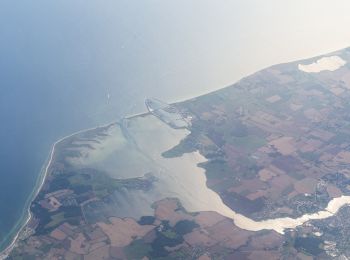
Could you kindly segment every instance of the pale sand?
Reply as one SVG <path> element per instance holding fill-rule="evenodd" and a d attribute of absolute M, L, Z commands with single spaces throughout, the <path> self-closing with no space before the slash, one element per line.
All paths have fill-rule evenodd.
<path fill-rule="evenodd" d="M 316 213 L 310 214 L 306 214 L 300 217 L 295 219 L 287 217 L 288 218 L 280 218 L 272 219 L 261 221 L 255 221 L 237 213 L 231 212 L 231 217 L 234 221 L 235 225 L 243 229 L 251 231 L 257 231 L 265 229 L 275 230 L 277 232 L 283 234 L 285 229 L 291 228 L 292 229 L 305 223 L 310 220 L 314 220 L 325 219 L 332 216 L 337 213 L 338 210 L 345 205 L 350 204 L 350 196 L 341 196 L 330 201 L 328 205 L 325 210 L 322 210 Z M 226 214 L 230 214 L 227 211 Z"/>
<path fill-rule="evenodd" d="M 306 65 L 300 64 L 298 65 L 298 69 L 305 72 L 310 73 L 318 73 L 322 71 L 334 71 L 340 68 L 346 64 L 346 61 L 341 58 L 342 57 L 336 56 L 331 56 L 329 57 L 324 57 L 311 64 L 304 64 Z"/>
<path fill-rule="evenodd" d="M 99 126 L 87 129 L 81 130 L 64 137 L 60 139 L 54 143 L 50 152 L 49 159 L 44 169 L 42 170 L 37 182 L 33 190 L 32 194 L 30 194 L 30 198 L 25 208 L 26 208 L 27 217 L 13 238 L 11 243 L 4 250 L 0 252 L 0 260 L 2 260 L 6 259 L 11 252 L 16 246 L 16 243 L 21 233 L 26 227 L 30 221 L 32 217 L 32 214 L 30 208 L 31 202 L 36 198 L 45 182 L 47 176 L 53 160 L 53 158 L 57 144 L 75 135 L 92 130 L 98 129 L 100 127 L 106 127 L 112 124 L 107 124 L 105 125 Z"/>

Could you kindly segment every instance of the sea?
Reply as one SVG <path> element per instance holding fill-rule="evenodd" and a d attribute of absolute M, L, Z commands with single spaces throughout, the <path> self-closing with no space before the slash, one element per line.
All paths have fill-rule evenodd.
<path fill-rule="evenodd" d="M 0 250 L 7 246 L 25 218 L 27 209 L 42 168 L 48 157 L 52 144 L 58 139 L 77 131 L 115 121 L 125 116 L 145 111 L 144 98 L 155 97 L 168 102 L 183 100 L 228 86 L 241 78 L 269 65 L 310 57 L 350 46 L 350 36 L 346 25 L 350 23 L 350 16 L 346 13 L 350 6 L 347 0 L 337 2 L 336 6 L 329 1 L 318 1 L 289 0 L 285 1 L 265 0 L 216 1 L 206 0 L 144 0 L 140 1 L 120 0 L 88 1 L 82 0 L 36 1 L 1 0 L 0 6 Z"/>

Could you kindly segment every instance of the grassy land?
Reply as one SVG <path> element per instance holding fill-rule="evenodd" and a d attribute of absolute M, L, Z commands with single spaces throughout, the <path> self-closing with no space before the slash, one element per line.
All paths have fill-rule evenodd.
<path fill-rule="evenodd" d="M 145 256 L 148 256 L 152 249 L 150 244 L 146 244 L 143 240 L 136 240 L 133 242 L 124 249 L 124 251 L 128 259 L 141 259 Z"/>
<path fill-rule="evenodd" d="M 65 218 L 64 213 L 65 212 L 60 212 L 56 214 L 51 216 L 51 222 L 46 225 L 45 228 L 50 228 L 54 227 L 63 222 Z"/>
<path fill-rule="evenodd" d="M 248 152 L 251 151 L 253 151 L 262 146 L 266 144 L 266 140 L 257 136 L 249 135 L 251 136 L 239 137 L 232 137 L 228 138 L 227 142 L 233 145 L 237 148 L 239 148 L 243 149 Z"/>

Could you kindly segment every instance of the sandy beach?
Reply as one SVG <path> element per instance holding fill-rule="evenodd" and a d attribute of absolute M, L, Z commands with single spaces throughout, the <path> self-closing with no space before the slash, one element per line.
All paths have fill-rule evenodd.
<path fill-rule="evenodd" d="M 0 260 L 6 259 L 10 253 L 15 247 L 18 239 L 22 231 L 24 231 L 26 227 L 31 220 L 32 216 L 30 209 L 31 204 L 37 196 L 42 188 L 44 184 L 50 168 L 55 152 L 56 146 L 61 142 L 75 135 L 85 132 L 97 129 L 102 127 L 106 127 L 114 123 L 109 123 L 104 125 L 82 130 L 75 132 L 56 141 L 52 146 L 48 160 L 44 165 L 43 169 L 40 174 L 37 183 L 34 188 L 32 193 L 26 204 L 25 211 L 25 219 L 24 217 L 19 220 L 19 224 L 15 226 L 20 226 L 16 233 L 13 237 L 12 241 L 0 254 Z M 23 218 L 24 220 L 22 225 L 21 223 Z"/>

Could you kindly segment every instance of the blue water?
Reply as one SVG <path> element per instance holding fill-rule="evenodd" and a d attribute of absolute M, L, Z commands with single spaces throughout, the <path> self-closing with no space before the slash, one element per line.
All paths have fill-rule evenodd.
<path fill-rule="evenodd" d="M 321 4 L 319 12 L 304 12 L 295 19 L 295 13 L 303 2 L 303 10 L 313 10 L 318 1 L 288 1 L 288 8 L 274 0 L 262 1 L 228 1 L 223 4 L 208 0 L 195 1 L 181 0 L 176 1 L 166 0 L 135 1 L 125 0 L 107 0 L 103 1 L 67 0 L 54 1 L 40 0 L 33 1 L 1 0 L 0 5 L 0 241 L 4 240 L 24 212 L 24 206 L 35 185 L 41 168 L 47 157 L 53 142 L 62 137 L 75 131 L 116 120 L 122 116 L 143 111 L 143 100 L 147 97 L 156 97 L 170 101 L 192 96 L 225 86 L 252 72 L 267 65 L 314 55 L 350 45 L 350 40 L 346 24 L 350 24 L 350 19 L 343 5 L 350 5 L 346 1 L 336 6 Z M 321 18 L 329 22 L 321 28 L 315 21 Z M 329 13 L 337 14 L 331 19 L 323 18 Z M 335 35 L 333 28 L 338 28 Z"/>

